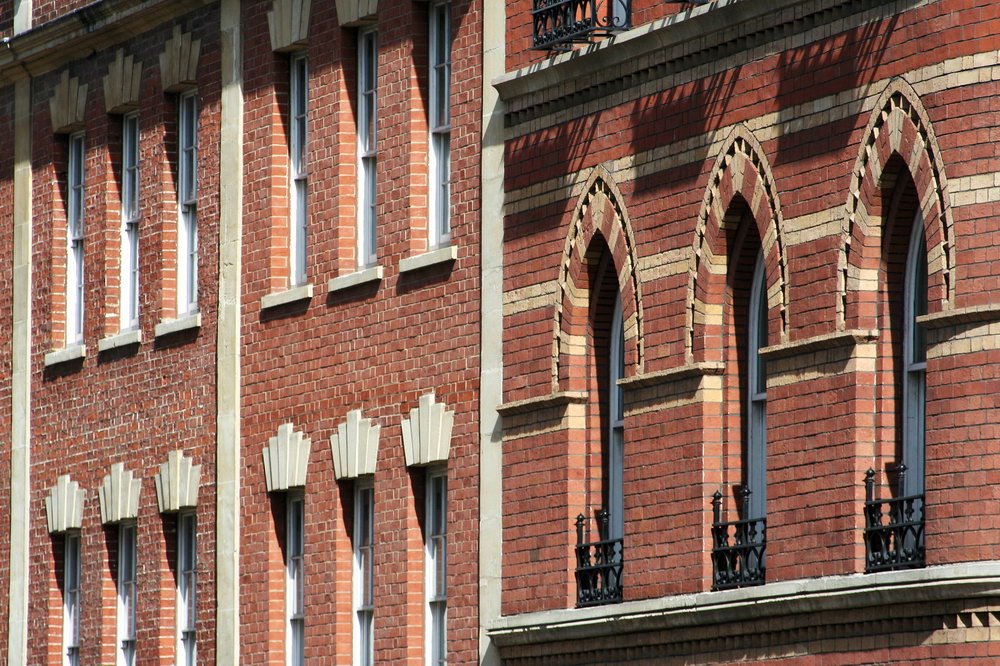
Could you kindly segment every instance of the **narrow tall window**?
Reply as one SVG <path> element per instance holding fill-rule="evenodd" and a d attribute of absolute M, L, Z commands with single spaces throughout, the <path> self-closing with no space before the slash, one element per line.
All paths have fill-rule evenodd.
<path fill-rule="evenodd" d="M 426 584 L 428 613 L 426 645 L 428 666 L 444 666 L 447 662 L 447 477 L 446 470 L 429 470 L 427 478 L 426 541 Z"/>
<path fill-rule="evenodd" d="M 304 497 L 300 494 L 289 494 L 287 498 L 286 551 L 286 616 L 287 620 L 286 639 L 286 663 L 290 666 L 303 666 L 305 662 L 304 607 Z"/>
<path fill-rule="evenodd" d="M 357 125 L 358 149 L 357 190 L 359 236 L 359 268 L 376 264 L 376 188 L 377 106 L 377 34 L 375 30 L 366 30 L 359 33 L 358 48 L 358 76 L 359 88 Z"/>
<path fill-rule="evenodd" d="M 120 295 L 120 330 L 126 330 L 138 327 L 139 291 L 139 124 L 138 115 L 134 113 L 122 117 L 122 139 L 121 182 L 122 186 L 121 205 L 122 229 Z"/>
<path fill-rule="evenodd" d="M 179 315 L 191 313 L 197 310 L 198 280 L 197 187 L 197 145 L 198 113 L 197 98 L 195 92 L 188 92 L 179 97 L 178 147 L 178 203 L 180 216 L 178 228 L 177 275 L 177 311 Z"/>
<path fill-rule="evenodd" d="M 617 381 L 624 377 L 624 339 L 620 296 L 616 296 L 611 330 L 609 362 L 609 417 L 608 496 L 609 530 L 608 539 L 621 539 L 624 535 L 623 479 L 624 457 L 624 428 L 622 390 Z"/>
<path fill-rule="evenodd" d="M 354 502 L 354 598 L 355 620 L 354 663 L 358 666 L 372 666 L 374 662 L 374 642 L 373 638 L 374 620 L 373 580 L 374 568 L 374 492 L 371 482 L 358 481 L 355 485 Z"/>
<path fill-rule="evenodd" d="M 81 343 L 83 336 L 84 304 L 83 282 L 84 278 L 84 196 L 85 174 L 84 169 L 85 153 L 84 134 L 79 133 L 69 136 L 68 151 L 67 196 L 68 194 L 67 227 L 66 313 L 66 345 Z"/>
<path fill-rule="evenodd" d="M 927 313 L 927 262 L 924 247 L 923 220 L 918 213 L 911 231 L 905 270 L 904 295 L 904 341 L 903 432 L 903 462 L 906 467 L 902 492 L 907 496 L 924 494 L 924 467 L 925 447 L 924 443 L 926 388 L 926 343 L 924 331 L 917 322 L 917 317 Z"/>
<path fill-rule="evenodd" d="M 78 666 L 79 662 L 80 595 L 81 564 L 80 559 L 80 535 L 75 533 L 67 533 L 64 538 L 64 586 L 63 609 L 63 640 L 64 666 Z"/>
<path fill-rule="evenodd" d="M 178 535 L 177 542 L 178 554 L 177 623 L 178 631 L 177 660 L 178 666 L 195 666 L 197 654 L 196 649 L 196 634 L 197 606 L 196 602 L 197 570 L 196 554 L 197 550 L 196 517 L 194 513 L 180 513 L 178 517 Z"/>
<path fill-rule="evenodd" d="M 766 517 L 766 369 L 764 360 L 760 356 L 760 350 L 768 345 L 767 316 L 767 298 L 763 256 L 758 254 L 752 279 L 748 317 L 748 334 L 747 413 L 749 420 L 747 424 L 746 465 L 746 488 L 750 490 L 749 509 L 751 515 L 742 517 L 746 519 L 760 519 Z"/>
<path fill-rule="evenodd" d="M 290 139 L 290 230 L 289 246 L 290 256 L 290 281 L 292 285 L 300 285 L 306 283 L 307 229 L 307 117 L 308 87 L 308 67 L 306 55 L 300 54 L 291 58 L 289 119 Z"/>
<path fill-rule="evenodd" d="M 429 243 L 432 248 L 449 243 L 451 230 L 450 211 L 450 142 L 451 124 L 450 111 L 451 43 L 451 7 L 449 2 L 440 2 L 430 5 L 430 107 L 429 118 L 430 140 L 429 165 L 429 200 L 430 216 Z"/>
<path fill-rule="evenodd" d="M 136 525 L 132 523 L 124 523 L 119 527 L 118 550 L 118 630 L 118 666 L 131 666 L 135 663 L 136 635 L 135 619 L 137 594 L 136 579 Z"/>

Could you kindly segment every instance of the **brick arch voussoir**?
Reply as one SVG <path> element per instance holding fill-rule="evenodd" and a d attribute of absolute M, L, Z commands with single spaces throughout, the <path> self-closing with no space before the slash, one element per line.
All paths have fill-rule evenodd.
<path fill-rule="evenodd" d="M 605 167 L 596 167 L 590 175 L 575 208 L 562 255 L 558 287 L 559 297 L 555 312 L 552 377 L 553 391 L 567 390 L 584 384 L 586 368 L 581 341 L 585 338 L 589 313 L 588 280 L 587 269 L 590 261 L 597 257 L 589 257 L 595 237 L 600 235 L 607 245 L 618 279 L 624 325 L 626 376 L 642 375 L 644 362 L 642 299 L 634 236 L 622 194 L 610 173 Z"/>
<path fill-rule="evenodd" d="M 863 306 L 874 298 L 871 283 L 862 278 L 878 266 L 882 230 L 879 218 L 871 214 L 881 208 L 882 186 L 886 179 L 885 167 L 892 156 L 898 156 L 912 177 L 920 204 L 928 255 L 928 305 L 931 312 L 950 309 L 954 301 L 953 227 L 947 183 L 938 143 L 928 116 L 915 91 L 902 79 L 894 79 L 882 94 L 868 123 L 851 178 L 851 185 L 841 231 L 841 248 L 838 260 L 838 328 L 872 328 L 875 324 L 871 308 Z"/>
<path fill-rule="evenodd" d="M 686 355 L 689 362 L 721 359 L 721 333 L 729 250 L 725 225 L 737 222 L 726 218 L 737 195 L 747 203 L 764 251 L 770 328 L 780 341 L 786 339 L 788 327 L 787 316 L 787 265 L 783 239 L 780 201 L 770 166 L 759 143 L 749 129 L 741 124 L 733 130 L 724 144 L 710 177 L 699 215 L 693 243 L 693 254 L 689 275 L 686 320 Z"/>

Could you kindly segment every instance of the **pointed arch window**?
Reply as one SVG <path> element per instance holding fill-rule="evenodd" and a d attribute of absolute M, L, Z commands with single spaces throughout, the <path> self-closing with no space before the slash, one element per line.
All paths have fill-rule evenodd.
<path fill-rule="evenodd" d="M 924 566 L 925 465 L 926 339 L 917 319 L 927 312 L 927 293 L 928 271 L 922 217 L 918 210 L 910 232 L 903 278 L 902 358 L 895 359 L 902 371 L 902 400 L 895 405 L 902 424 L 902 438 L 899 464 L 896 468 L 897 478 L 897 492 L 894 498 L 883 500 L 875 498 L 875 469 L 869 469 L 865 477 L 866 494 L 865 517 L 866 572 L 915 568 Z"/>
<path fill-rule="evenodd" d="M 766 512 L 767 497 L 766 404 L 767 400 L 766 379 L 766 365 L 760 351 L 768 345 L 767 314 L 767 286 L 762 252 L 757 252 L 746 308 L 746 336 L 739 344 L 746 344 L 746 365 L 740 370 L 741 380 L 746 387 L 742 405 L 745 436 L 743 443 L 743 482 L 739 520 L 728 522 L 722 521 L 722 492 L 716 492 L 712 500 L 713 510 L 713 589 L 720 590 L 761 584 L 765 582 Z"/>

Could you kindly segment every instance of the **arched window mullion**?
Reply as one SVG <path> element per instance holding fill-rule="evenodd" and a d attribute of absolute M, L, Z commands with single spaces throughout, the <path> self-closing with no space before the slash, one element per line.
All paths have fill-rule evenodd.
<path fill-rule="evenodd" d="M 902 489 L 904 495 L 918 495 L 924 493 L 924 445 L 926 388 L 926 344 L 924 334 L 917 321 L 917 317 L 927 312 L 927 263 L 924 245 L 923 221 L 919 211 L 914 221 L 910 237 L 905 269 L 904 284 L 903 389 L 903 440 L 902 463 L 907 466 Z"/>
<path fill-rule="evenodd" d="M 750 301 L 748 311 L 748 341 L 747 412 L 748 419 L 745 482 L 751 493 L 749 501 L 750 515 L 743 517 L 757 519 L 766 517 L 766 366 L 759 353 L 762 348 L 767 346 L 767 303 L 766 284 L 762 254 L 758 254 L 751 284 Z"/>

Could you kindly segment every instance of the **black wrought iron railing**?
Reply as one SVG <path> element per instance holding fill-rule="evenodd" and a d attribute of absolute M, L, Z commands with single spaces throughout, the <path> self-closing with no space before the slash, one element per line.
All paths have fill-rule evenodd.
<path fill-rule="evenodd" d="M 924 529 L 925 511 L 925 500 L 923 494 L 904 495 L 906 466 L 899 465 L 898 497 L 884 500 L 874 498 L 875 470 L 869 469 L 865 476 L 866 499 L 864 510 L 865 524 L 866 572 L 897 570 L 923 567 L 925 563 Z"/>
<path fill-rule="evenodd" d="M 622 577 L 623 573 L 623 539 L 609 539 L 609 516 L 607 510 L 600 510 L 597 515 L 598 540 L 593 542 L 585 541 L 585 516 L 581 513 L 576 520 L 576 558 L 577 606 L 581 607 L 620 602 L 623 597 Z"/>
<path fill-rule="evenodd" d="M 713 547 L 712 557 L 713 565 L 713 590 L 722 590 L 764 584 L 765 578 L 766 518 L 748 518 L 724 523 L 721 518 L 721 506 L 722 494 L 717 491 L 713 497 L 713 523 L 712 527 Z M 750 491 L 744 489 L 742 515 L 749 516 L 749 505 Z"/>
<path fill-rule="evenodd" d="M 605 36 L 631 27 L 631 0 L 533 0 L 532 18 L 533 28 L 533 45 L 535 49 L 552 50 L 570 50 L 572 44 L 591 41 L 598 37 Z"/>

